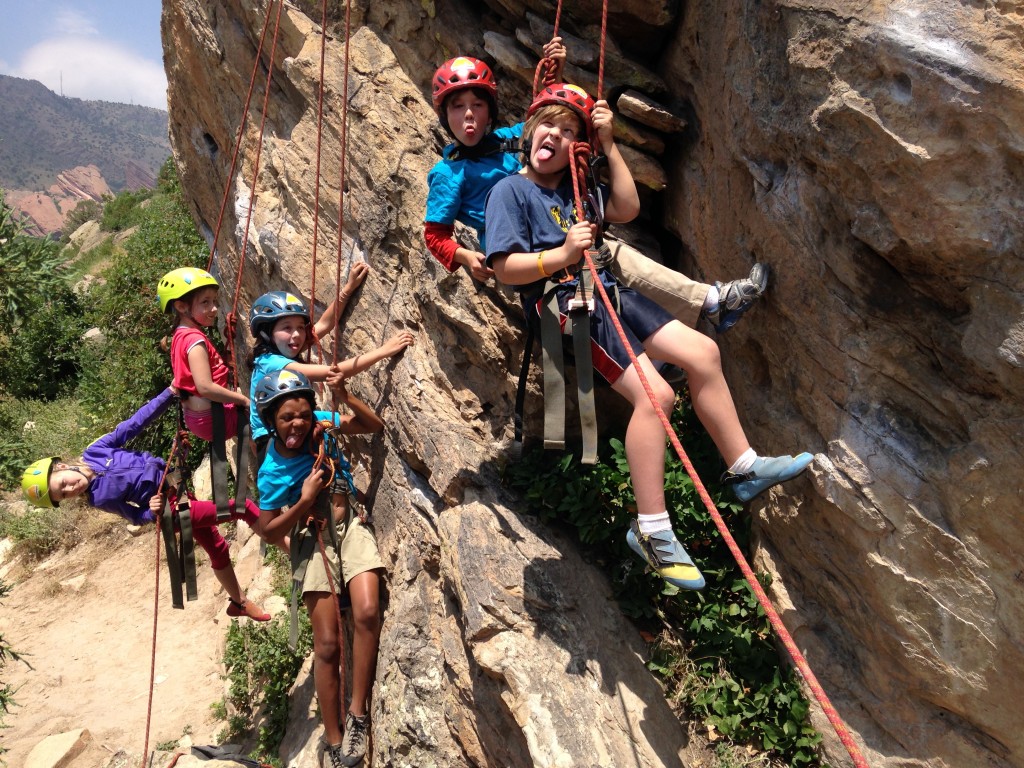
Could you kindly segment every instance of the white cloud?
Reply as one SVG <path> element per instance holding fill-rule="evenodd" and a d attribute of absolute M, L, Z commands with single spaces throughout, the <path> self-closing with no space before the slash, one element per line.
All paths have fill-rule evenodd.
<path fill-rule="evenodd" d="M 98 30 L 94 23 L 77 9 L 64 7 L 58 11 L 54 20 L 54 26 L 62 35 L 71 36 L 93 36 L 98 35 Z"/>
<path fill-rule="evenodd" d="M 20 64 L 10 72 L 16 76 L 40 81 L 53 91 L 75 98 L 137 104 L 166 110 L 166 77 L 161 63 L 146 59 L 112 42 L 95 37 L 68 36 L 50 39 L 37 44 L 25 52 Z"/>

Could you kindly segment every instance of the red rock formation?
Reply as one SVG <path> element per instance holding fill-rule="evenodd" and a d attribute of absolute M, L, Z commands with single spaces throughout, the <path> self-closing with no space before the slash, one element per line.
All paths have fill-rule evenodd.
<path fill-rule="evenodd" d="M 27 222 L 26 233 L 37 236 L 45 236 L 60 232 L 64 225 L 65 218 L 81 202 L 87 200 L 102 202 L 105 196 L 109 196 L 113 193 L 96 165 L 88 165 L 70 169 L 58 174 L 56 182 L 45 192 L 11 190 L 5 195 L 6 202 Z"/>

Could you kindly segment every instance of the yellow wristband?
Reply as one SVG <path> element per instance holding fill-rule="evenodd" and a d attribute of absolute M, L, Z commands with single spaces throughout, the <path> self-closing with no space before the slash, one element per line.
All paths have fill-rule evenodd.
<path fill-rule="evenodd" d="M 538 270 L 541 276 L 545 278 L 550 277 L 550 274 L 546 272 L 544 266 L 543 261 L 544 255 L 548 252 L 545 250 L 543 250 L 538 254 L 537 263 Z"/>

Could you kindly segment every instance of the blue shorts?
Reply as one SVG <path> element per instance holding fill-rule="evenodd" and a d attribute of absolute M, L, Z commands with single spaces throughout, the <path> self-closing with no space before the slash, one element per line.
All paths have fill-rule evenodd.
<path fill-rule="evenodd" d="M 595 371 L 610 384 L 614 384 L 631 364 L 630 356 L 610 317 L 609 312 L 595 288 L 595 310 L 590 316 L 591 355 Z M 644 351 L 643 344 L 651 335 L 675 318 L 658 304 L 629 288 L 618 286 L 620 309 L 618 315 L 630 347 L 636 356 Z M 565 333 L 568 317 L 568 304 L 575 294 L 576 287 L 574 282 L 557 288 L 561 327 Z M 540 314 L 543 298 L 539 297 L 531 302 L 528 318 L 539 337 L 540 331 Z M 567 355 L 572 356 L 571 336 L 563 336 L 564 346 Z M 609 289 L 609 297 L 615 302 L 614 293 Z"/>

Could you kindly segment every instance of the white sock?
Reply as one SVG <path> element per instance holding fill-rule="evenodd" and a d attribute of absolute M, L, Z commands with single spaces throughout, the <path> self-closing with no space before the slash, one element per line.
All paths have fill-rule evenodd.
<path fill-rule="evenodd" d="M 665 511 L 659 514 L 639 514 L 637 518 L 639 528 L 642 534 L 649 536 L 660 531 L 671 530 L 671 521 L 668 513 Z"/>
<path fill-rule="evenodd" d="M 758 457 L 752 448 L 748 448 L 745 452 L 741 454 L 729 468 L 729 472 L 736 474 L 744 474 L 752 469 L 754 463 Z"/>
<path fill-rule="evenodd" d="M 706 312 L 713 312 L 718 306 L 720 302 L 720 295 L 719 290 L 716 285 L 711 285 L 702 307 Z"/>

